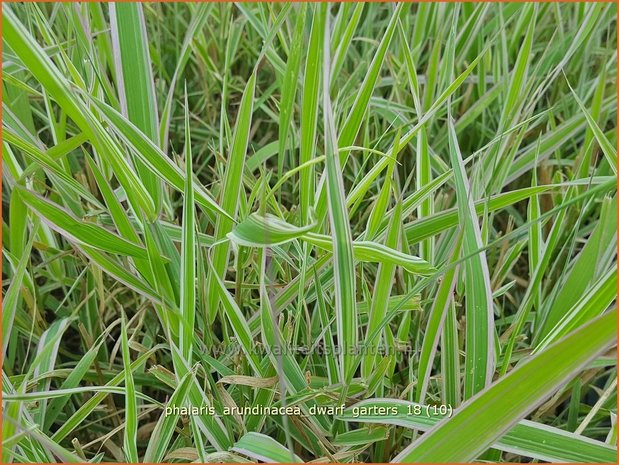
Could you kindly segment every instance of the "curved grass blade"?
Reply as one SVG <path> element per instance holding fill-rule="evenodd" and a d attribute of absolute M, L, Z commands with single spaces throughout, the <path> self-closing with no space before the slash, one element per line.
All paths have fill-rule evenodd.
<path fill-rule="evenodd" d="M 610 463 L 615 459 L 617 452 L 616 448 L 602 442 L 546 425 L 526 420 L 521 420 L 504 435 L 493 443 L 492 448 L 548 462 L 589 462 Z M 402 400 L 390 399 L 368 399 L 354 405 L 357 409 L 375 407 L 389 409 L 396 412 L 386 415 L 361 414 L 354 417 L 352 407 L 347 408 L 341 418 L 346 421 L 395 425 L 426 432 L 447 418 L 439 413 L 434 414 L 432 406 Z M 431 415 L 413 413 L 417 411 L 424 412 L 430 411 Z"/>
<path fill-rule="evenodd" d="M 364 117 L 368 110 L 371 97 L 373 93 L 390 43 L 393 37 L 398 20 L 404 9 L 409 7 L 404 3 L 399 3 L 392 14 L 388 25 L 359 90 L 356 94 L 355 100 L 340 131 L 339 136 L 335 136 L 334 151 L 338 159 L 339 167 L 342 168 L 346 163 L 349 152 L 345 151 L 338 152 L 338 147 L 348 147 L 353 145 L 361 126 Z M 331 72 L 328 68 L 332 66 L 329 52 L 326 47 L 330 47 L 329 36 L 330 32 L 328 27 L 325 33 L 324 60 L 323 68 L 328 69 L 323 75 L 323 92 L 330 101 L 329 90 L 329 84 L 331 80 Z M 323 176 L 318 188 L 319 192 L 315 204 L 319 222 L 323 221 L 329 201 L 325 201 L 325 192 L 323 188 L 325 180 Z M 323 95 L 323 111 L 327 112 L 324 101 L 325 97 Z M 327 176 L 326 181 L 328 187 L 329 181 Z M 325 132 L 328 132 L 325 124 Z"/>
<path fill-rule="evenodd" d="M 395 249 L 386 246 L 377 242 L 369 241 L 353 241 L 352 244 L 353 255 L 355 260 L 370 262 L 381 262 L 392 263 L 401 266 L 411 273 L 423 275 L 430 275 L 437 270 L 427 262 L 421 258 L 406 254 Z M 309 232 L 304 234 L 301 238 L 309 243 L 326 250 L 330 251 L 334 250 L 332 242 L 327 236 Z"/>
<path fill-rule="evenodd" d="M 610 168 L 616 176 L 617 172 L 617 150 L 610 142 L 598 125 L 574 90 L 568 82 L 568 85 L 573 96 L 586 119 L 588 125 L 599 145 L 607 161 Z"/>
<path fill-rule="evenodd" d="M 613 266 L 608 272 L 597 281 L 591 287 L 569 310 L 565 311 L 564 316 L 535 347 L 533 353 L 543 350 L 550 344 L 559 339 L 571 331 L 583 325 L 584 323 L 606 311 L 612 303 L 617 297 L 617 269 Z"/>
<path fill-rule="evenodd" d="M 74 414 L 69 417 L 62 425 L 51 437 L 52 440 L 58 443 L 78 427 L 93 410 L 101 403 L 108 393 L 121 384 L 125 378 L 125 371 L 123 367 L 123 371 L 115 375 L 102 389 L 107 389 L 107 391 L 98 392 L 83 403 Z M 139 356 L 131 363 L 129 368 L 132 372 L 135 371 L 143 365 L 153 353 L 162 348 L 162 345 L 153 347 Z"/>
<path fill-rule="evenodd" d="M 262 461 L 268 463 L 290 463 L 290 451 L 272 438 L 263 434 L 255 432 L 249 432 L 242 436 L 234 445 L 232 449 L 253 459 Z M 304 463 L 296 454 L 294 457 L 295 463 Z"/>
<path fill-rule="evenodd" d="M 84 254 L 91 259 L 94 264 L 102 270 L 122 283 L 156 303 L 162 304 L 161 296 L 155 290 L 151 288 L 149 284 L 142 279 L 136 276 L 126 269 L 126 265 L 122 264 L 93 247 L 85 245 L 78 245 Z"/>
<path fill-rule="evenodd" d="M 111 123 L 111 127 L 126 144 L 133 149 L 133 153 L 146 165 L 163 180 L 180 192 L 184 192 L 184 179 L 185 173 L 166 156 L 153 142 L 125 117 L 107 104 L 91 96 L 92 101 L 103 114 L 106 119 Z M 230 216 L 212 198 L 204 188 L 194 183 L 196 201 L 206 209 L 217 215 Z"/>
<path fill-rule="evenodd" d="M 99 201 L 78 182 L 64 171 L 50 155 L 50 149 L 46 152 L 41 150 L 35 145 L 23 139 L 11 128 L 5 126 L 3 129 L 3 139 L 26 153 L 34 158 L 35 162 L 29 165 L 21 176 L 21 180 L 32 174 L 37 169 L 37 165 L 44 169 L 53 181 L 61 187 L 68 192 L 75 193 L 88 202 L 95 206 L 100 206 Z"/>
<path fill-rule="evenodd" d="M 492 294 L 488 266 L 485 252 L 481 252 L 465 261 L 464 266 L 465 270 L 466 338 L 465 373 L 464 393 L 466 399 L 481 390 L 490 383 L 494 370 L 495 359 L 494 348 L 494 316 Z M 465 255 L 471 254 L 483 247 L 481 232 L 472 196 L 472 189 L 466 174 L 453 123 L 450 118 L 448 125 L 450 144 L 450 157 L 455 179 L 459 219 L 463 229 L 463 251 Z"/>
<path fill-rule="evenodd" d="M 316 228 L 315 222 L 306 226 L 300 227 L 295 227 L 275 216 L 268 214 L 262 216 L 256 213 L 253 213 L 235 227 L 227 236 L 234 242 L 240 245 L 251 247 L 264 247 L 282 244 L 304 236 L 304 234 Z"/>
<path fill-rule="evenodd" d="M 175 413 L 176 409 L 184 406 L 192 380 L 192 373 L 188 372 L 180 381 L 174 392 L 167 402 L 164 411 L 160 417 L 151 435 L 143 460 L 144 463 L 159 463 L 163 461 L 170 442 L 180 416 Z M 168 415 L 168 408 L 172 411 Z"/>
<path fill-rule="evenodd" d="M 105 156 L 124 190 L 133 208 L 137 211 L 143 210 L 148 218 L 155 219 L 156 213 L 153 202 L 140 179 L 122 156 L 119 148 L 103 128 L 86 106 L 77 96 L 76 92 L 54 64 L 38 45 L 34 39 L 17 18 L 11 8 L 6 7 L 3 11 L 2 21 L 3 27 L 3 38 L 28 69 L 88 137 L 100 155 Z"/>
<path fill-rule="evenodd" d="M 571 333 L 556 343 L 531 358 L 491 386 L 468 401 L 450 418 L 439 423 L 420 439 L 409 446 L 395 458 L 393 462 L 463 462 L 472 461 L 487 448 L 574 376 L 591 361 L 610 347 L 616 340 L 617 312 L 613 310 Z M 459 447 L 451 447 L 456 442 Z"/>
<path fill-rule="evenodd" d="M 126 240 L 114 234 L 99 226 L 79 220 L 75 216 L 56 204 L 18 185 L 17 190 L 24 201 L 42 220 L 57 232 L 71 240 L 106 252 L 141 258 L 147 258 L 146 250 L 141 246 Z"/>
<path fill-rule="evenodd" d="M 355 186 L 348 195 L 347 202 L 351 204 L 363 197 L 373 182 L 383 170 L 387 167 L 390 158 L 413 139 L 429 120 L 441 109 L 443 104 L 462 84 L 465 80 L 476 67 L 484 55 L 487 50 L 483 50 L 468 66 L 445 90 L 436 100 L 429 109 L 408 132 L 403 135 L 397 146 L 395 145 L 386 152 L 386 156 L 381 158 L 377 162 Z"/>

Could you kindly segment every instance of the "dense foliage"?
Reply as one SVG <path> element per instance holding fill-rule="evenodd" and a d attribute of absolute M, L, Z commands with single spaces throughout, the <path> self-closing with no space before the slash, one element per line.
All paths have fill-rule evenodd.
<path fill-rule="evenodd" d="M 607 3 L 319 4 L 255 3 L 89 3 L 4 4 L 2 77 L 3 461 L 183 462 L 192 461 L 453 462 L 616 461 L 616 160 L 616 5 Z"/>

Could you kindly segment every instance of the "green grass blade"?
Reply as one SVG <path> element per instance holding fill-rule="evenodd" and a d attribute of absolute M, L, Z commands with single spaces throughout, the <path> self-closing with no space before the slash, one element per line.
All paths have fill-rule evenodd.
<path fill-rule="evenodd" d="M 196 237 L 195 214 L 192 159 L 191 140 L 188 111 L 186 110 L 185 117 L 185 142 L 184 151 L 186 168 L 183 207 L 183 216 L 181 254 L 181 284 L 180 307 L 181 319 L 179 343 L 181 353 L 188 365 L 192 365 L 192 355 L 196 307 L 196 290 L 195 286 L 196 272 Z M 185 97 L 185 105 L 187 110 L 187 100 Z"/>
<path fill-rule="evenodd" d="M 253 109 L 256 75 L 252 74 L 246 84 L 240 104 L 233 138 L 233 142 L 230 154 L 227 160 L 221 195 L 221 206 L 229 217 L 219 217 L 215 229 L 215 240 L 221 239 L 232 230 L 233 222 L 230 218 L 235 218 L 238 210 L 238 201 L 242 186 L 242 175 L 244 167 L 247 147 L 250 133 Z M 214 320 L 217 313 L 219 299 L 216 280 L 223 276 L 228 260 L 229 247 L 227 243 L 217 245 L 213 247 L 212 271 L 207 280 L 208 299 L 207 308 L 210 323 Z"/>
<path fill-rule="evenodd" d="M 137 157 L 163 180 L 180 192 L 184 192 L 184 172 L 176 165 L 144 134 L 133 124 L 110 106 L 96 99 L 92 99 L 93 102 L 109 121 L 119 137 L 129 146 L 133 148 L 133 152 Z M 216 203 L 205 189 L 194 183 L 196 200 L 199 204 L 215 214 L 227 216 L 226 212 Z"/>
<path fill-rule="evenodd" d="M 314 8 L 307 55 L 305 64 L 300 126 L 301 136 L 299 159 L 300 165 L 313 160 L 315 153 L 317 124 L 318 120 L 318 110 L 320 99 L 319 91 L 324 34 L 324 15 L 320 14 L 319 8 Z M 304 221 L 309 221 L 311 201 L 314 195 L 315 176 L 313 168 L 301 172 L 299 178 L 299 190 L 301 214 Z"/>
<path fill-rule="evenodd" d="M 37 214 L 45 223 L 68 239 L 106 252 L 141 258 L 146 258 L 146 252 L 143 247 L 126 240 L 112 233 L 101 227 L 80 220 L 73 215 L 56 204 L 19 186 L 20 195 L 33 212 Z"/>
<path fill-rule="evenodd" d="M 387 463 L 402 453 L 417 461 L 540 462 L 612 462 L 616 457 L 616 364 L 610 345 L 596 341 L 608 328 L 588 330 L 615 309 L 617 273 L 616 91 L 616 5 L 609 3 L 552 4 L 492 3 L 359 3 L 353 4 L 235 3 L 53 4 L 15 2 L 3 8 L 2 88 L 3 296 L 3 462 L 226 462 Z M 358 407 L 386 407 L 386 414 L 355 412 Z M 277 415 L 264 407 L 294 409 Z"/>
<path fill-rule="evenodd" d="M 21 299 L 20 294 L 26 271 L 34 238 L 34 233 L 24 248 L 23 253 L 19 260 L 15 269 L 9 285 L 3 297 L 2 304 L 2 349 L 3 357 L 6 356 L 6 352 L 18 308 Z"/>
<path fill-rule="evenodd" d="M 367 224 L 365 238 L 370 240 L 374 239 L 383 220 L 387 221 L 387 217 L 392 218 L 395 211 L 388 215 L 386 213 L 387 208 L 392 188 L 392 179 L 395 163 L 395 159 L 391 159 L 391 163 L 388 166 L 384 181 L 375 204 L 370 213 Z M 395 137 L 399 140 L 399 132 Z"/>
<path fill-rule="evenodd" d="M 360 19 L 364 9 L 364 3 L 361 2 L 356 4 L 350 19 L 346 24 L 346 28 L 342 34 L 340 39 L 337 43 L 337 49 L 334 55 L 332 68 L 330 88 L 332 93 L 337 78 L 342 67 L 348 50 L 353 39 L 355 30 L 357 29 Z"/>
<path fill-rule="evenodd" d="M 599 145 L 607 161 L 610 168 L 616 176 L 617 174 L 617 151 L 607 138 L 581 100 L 568 82 L 568 85 L 578 105 L 586 119 L 588 125 Z"/>
<path fill-rule="evenodd" d="M 335 289 L 335 308 L 338 338 L 341 351 L 340 356 L 341 382 L 349 383 L 356 368 L 353 364 L 353 353 L 356 349 L 358 336 L 357 331 L 357 314 L 355 306 L 355 278 L 352 241 L 350 225 L 346 208 L 344 187 L 337 149 L 338 145 L 328 89 L 326 84 L 323 88 L 323 103 L 325 134 L 326 176 L 328 206 L 331 230 L 334 259 Z M 325 40 L 324 52 L 323 79 L 324 84 L 330 82 L 329 66 L 330 60 L 327 40 Z M 328 23 L 324 33 L 329 34 Z"/>
<path fill-rule="evenodd" d="M 370 99 L 373 92 L 389 46 L 393 36 L 398 19 L 406 5 L 400 2 L 391 16 L 389 24 L 381 41 L 364 80 L 339 134 L 334 150 L 340 147 L 349 147 L 353 144 L 361 127 L 362 122 L 369 106 Z M 315 203 L 319 221 L 323 219 L 329 202 L 324 199 L 324 177 L 318 188 L 320 193 Z M 338 156 L 340 167 L 345 166 L 349 151 L 341 151 Z M 331 70 L 327 76 L 323 75 L 323 94 L 328 93 L 328 87 L 327 83 L 331 82 Z M 331 59 L 329 54 L 324 47 L 324 60 Z M 327 111 L 324 102 L 322 111 Z M 331 66 L 330 62 L 322 66 Z M 325 43 L 329 42 L 326 36 Z M 327 178 L 326 185 L 330 184 Z"/>
<path fill-rule="evenodd" d="M 316 228 L 315 222 L 306 226 L 300 227 L 296 227 L 270 214 L 263 216 L 253 213 L 235 227 L 228 235 L 229 239 L 238 244 L 250 247 L 261 247 L 279 245 L 299 238 L 303 238 L 304 234 Z"/>
<path fill-rule="evenodd" d="M 604 198 L 605 208 L 602 208 L 599 221 L 589 239 L 573 262 L 571 269 L 567 271 L 565 278 L 556 284 L 557 291 L 547 310 L 540 309 L 540 317 L 536 326 L 536 334 L 533 341 L 536 345 L 541 338 L 545 337 L 551 329 L 556 326 L 563 317 L 565 309 L 572 308 L 587 290 L 587 288 L 600 273 L 600 263 L 604 262 L 604 256 L 614 255 L 616 247 L 617 203 L 616 197 L 612 199 Z"/>
<path fill-rule="evenodd" d="M 128 462 L 134 463 L 138 463 L 137 440 L 138 418 L 135 384 L 131 367 L 131 360 L 128 341 L 126 317 L 123 312 L 122 316 L 121 335 L 122 355 L 124 370 L 125 396 L 125 408 L 126 412 L 125 416 L 124 435 L 124 449 L 125 457 Z"/>
<path fill-rule="evenodd" d="M 184 406 L 192 380 L 192 373 L 188 372 L 180 381 L 174 392 L 167 402 L 164 411 L 157 422 L 153 432 L 143 459 L 144 463 L 159 463 L 163 461 L 180 416 L 177 412 L 181 410 Z"/>
<path fill-rule="evenodd" d="M 272 438 L 266 435 L 254 432 L 249 432 L 244 435 L 237 441 L 232 449 L 253 459 L 269 463 L 290 463 L 290 452 L 284 447 Z M 304 463 L 299 457 L 295 456 L 295 463 Z"/>
<path fill-rule="evenodd" d="M 399 3 L 396 7 L 393 12 L 389 23 L 378 47 L 374 55 L 365 78 L 357 94 L 354 102 L 340 131 L 338 141 L 338 147 L 345 147 L 353 145 L 368 107 L 371 96 L 375 88 L 379 74 L 384 62 L 386 54 L 394 34 L 398 20 L 408 6 L 403 3 Z M 342 162 L 346 160 L 346 154 L 339 154 Z"/>
<path fill-rule="evenodd" d="M 280 175 L 283 174 L 283 169 L 291 123 L 293 119 L 293 112 L 297 88 L 298 79 L 302 54 L 302 48 L 306 14 L 306 6 L 304 3 L 297 13 L 297 15 L 292 42 L 282 85 L 282 91 L 280 103 L 279 132 L 279 147 L 278 168 Z"/>
<path fill-rule="evenodd" d="M 142 5 L 138 3 L 111 3 L 110 8 L 110 16 L 114 53 L 117 63 L 116 75 L 122 109 L 127 118 L 156 144 L 159 145 L 158 122 L 158 115 L 147 33 Z M 136 160 L 136 169 L 156 206 L 161 206 L 161 182 L 140 160 Z"/>
<path fill-rule="evenodd" d="M 599 441 L 592 440 L 583 436 L 569 433 L 557 428 L 526 420 L 521 420 L 504 435 L 496 440 L 491 447 L 501 451 L 524 455 L 531 458 L 551 462 L 578 462 L 587 461 L 604 463 L 613 461 L 616 454 L 616 448 Z M 391 399 L 372 399 L 360 402 L 347 409 L 342 418 L 346 421 L 353 421 L 363 423 L 390 424 L 423 431 L 429 431 L 441 422 L 445 421 L 446 416 L 439 413 L 434 414 L 432 406 L 399 400 Z M 360 413 L 362 408 L 370 408 L 374 407 L 390 409 L 393 413 L 388 416 Z M 359 412 L 359 416 L 353 416 L 353 406 Z M 415 414 L 416 411 L 425 412 L 421 414 Z M 426 416 L 427 411 L 432 413 Z"/>
<path fill-rule="evenodd" d="M 123 186 L 134 209 L 138 210 L 143 209 L 148 218 L 154 218 L 155 212 L 153 201 L 148 194 L 143 184 L 132 169 L 120 155 L 120 150 L 114 143 L 84 104 L 77 98 L 77 94 L 70 88 L 70 84 L 44 53 L 40 49 L 31 35 L 24 27 L 10 8 L 6 8 L 3 15 L 3 36 L 11 48 L 16 51 L 21 60 L 58 103 L 89 137 L 99 153 L 107 156 L 115 174 Z"/>
<path fill-rule="evenodd" d="M 439 285 L 427 322 L 419 358 L 417 387 L 415 391 L 415 398 L 417 402 L 423 402 L 427 391 L 431 371 L 440 336 L 442 332 L 445 319 L 446 318 L 450 307 L 457 278 L 458 267 L 451 267 L 444 275 Z M 463 234 L 461 232 L 457 237 L 449 262 L 454 263 L 460 255 L 461 251 Z"/>
<path fill-rule="evenodd" d="M 488 268 L 485 252 L 469 258 L 464 264 L 464 277 L 466 296 L 466 322 L 465 393 L 465 398 L 470 397 L 481 390 L 490 383 L 494 370 L 495 357 L 493 345 L 494 334 L 492 293 Z M 474 205 L 472 190 L 464 166 L 453 124 L 448 122 L 450 139 L 450 157 L 454 174 L 459 215 L 459 219 L 463 229 L 463 253 L 467 255 L 474 253 L 483 247 L 480 229 Z"/>
<path fill-rule="evenodd" d="M 442 422 L 396 457 L 394 462 L 463 462 L 472 461 L 482 452 L 559 388 L 598 355 L 608 348 L 616 339 L 617 314 L 614 310 L 572 333 L 533 357 L 484 391 L 472 398 L 451 418 Z M 458 448 L 448 447 L 457 440 Z"/>
<path fill-rule="evenodd" d="M 457 90 L 476 67 L 483 56 L 484 51 L 474 59 L 471 63 L 445 90 L 437 99 L 430 108 L 409 131 L 402 136 L 397 147 L 393 146 L 390 150 L 386 152 L 387 156 L 380 159 L 367 173 L 364 177 L 352 190 L 348 196 L 348 201 L 352 202 L 363 196 L 368 187 L 379 174 L 388 164 L 389 157 L 394 156 L 399 148 L 404 146 L 412 140 L 426 123 L 438 110 L 453 93 Z"/>
<path fill-rule="evenodd" d="M 367 330 L 367 334 L 371 334 L 376 331 L 380 323 L 386 315 L 388 303 L 388 299 L 391 293 L 395 272 L 395 267 L 394 263 L 384 262 L 380 264 L 376 278 L 369 315 Z M 395 207 L 388 229 L 385 245 L 395 249 L 397 248 L 400 234 L 401 223 L 402 203 L 398 202 Z M 368 379 L 372 373 L 378 358 L 376 354 L 376 350 L 380 342 L 381 338 L 380 336 L 369 343 L 367 348 L 368 354 L 362 359 L 361 372 L 363 378 Z"/>
<path fill-rule="evenodd" d="M 602 277 L 575 303 L 573 307 L 566 311 L 563 317 L 541 341 L 536 345 L 533 353 L 543 350 L 550 344 L 607 310 L 612 303 L 616 299 L 617 281 L 617 271 L 614 266 Z"/>
<path fill-rule="evenodd" d="M 51 437 L 52 440 L 59 442 L 77 428 L 92 411 L 103 401 L 108 392 L 103 391 L 95 394 L 82 404 L 76 412 L 67 419 L 63 424 Z M 161 346 L 156 346 L 137 357 L 130 365 L 129 369 L 133 372 L 143 365 L 154 352 L 161 348 Z M 106 387 L 113 388 L 119 386 L 125 379 L 125 371 L 123 367 L 123 371 L 114 376 L 106 385 Z"/>
<path fill-rule="evenodd" d="M 221 278 L 217 275 L 212 262 L 209 257 L 210 273 L 214 274 L 213 281 L 218 298 L 221 302 L 224 310 L 224 314 L 230 323 L 243 352 L 256 375 L 263 377 L 263 370 L 254 347 L 255 345 L 246 319 L 238 305 L 227 290 Z"/>
<path fill-rule="evenodd" d="M 198 39 L 199 33 L 203 28 L 213 9 L 211 4 L 204 3 L 200 4 L 195 4 L 196 8 L 192 13 L 191 21 L 187 28 L 180 53 L 180 57 L 173 74 L 163 108 L 159 125 L 159 138 L 163 152 L 167 152 L 170 125 L 170 121 L 172 116 L 172 106 L 174 97 L 174 93 L 178 79 L 187 65 L 191 57 L 191 50 L 192 43 Z"/>

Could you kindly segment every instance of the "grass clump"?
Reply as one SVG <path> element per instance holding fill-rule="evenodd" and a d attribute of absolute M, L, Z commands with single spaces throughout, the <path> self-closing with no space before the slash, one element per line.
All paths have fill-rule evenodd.
<path fill-rule="evenodd" d="M 277 462 L 524 462 L 528 461 L 611 462 L 616 460 L 616 131 L 616 4 L 398 4 L 16 3 L 3 7 L 3 190 L 3 319 L 3 462 L 244 462 L 250 460 Z"/>

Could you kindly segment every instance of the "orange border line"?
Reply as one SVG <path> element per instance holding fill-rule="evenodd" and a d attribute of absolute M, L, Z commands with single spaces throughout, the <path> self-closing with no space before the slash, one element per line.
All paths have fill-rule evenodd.
<path fill-rule="evenodd" d="M 469 1 L 457 0 L 442 0 L 438 2 L 431 0 L 400 0 L 405 3 L 531 3 L 616 3 L 618 6 L 616 14 L 616 26 L 619 25 L 619 0 L 528 0 L 497 0 L 493 1 L 483 0 L 473 0 Z M 57 1 L 49 0 L 0 0 L 0 19 L 2 15 L 2 3 L 78 3 L 70 0 L 61 0 Z M 204 3 L 199 0 L 157 0 L 149 2 L 144 0 L 133 0 L 138 3 Z M 241 3 L 285 3 L 275 0 L 260 0 L 254 1 L 236 0 Z M 322 3 L 328 0 L 291 0 L 290 3 Z M 233 3 L 235 0 L 205 0 L 211 3 Z M 617 144 L 619 144 L 619 113 L 615 122 L 616 126 Z M 109 1 L 93 0 L 82 0 L 82 3 L 110 3 Z M 388 3 L 390 0 L 365 0 L 366 3 Z M 331 3 L 359 3 L 354 0 L 336 0 Z M 101 462 L 101 465 L 118 465 L 126 462 Z M 616 58 L 616 70 L 619 77 L 619 51 Z M 616 90 L 616 103 L 619 107 L 619 84 Z M 0 452 L 2 448 L 1 437 L 3 422 L 0 420 Z M 619 229 L 617 235 L 617 257 L 619 257 Z M 619 346 L 616 346 L 617 365 L 619 366 Z M 0 389 L 0 416 L 2 413 L 2 393 Z M 2 100 L 4 87 L 0 86 L 0 103 Z M 0 40 L 0 58 L 3 51 L 3 42 Z M 132 0 L 114 0 L 119 3 L 131 2 Z M 0 125 L 0 144 L 2 141 L 2 129 Z M 0 217 L 3 210 L 2 202 L 0 202 Z M 0 123 L 2 120 L 2 109 L 0 105 Z M 3 296 L 0 292 L 0 305 L 2 305 Z M 2 368 L 3 359 L 0 355 L 0 368 Z M 2 182 L 0 181 L 0 198 L 2 193 Z M 2 242 L 2 228 L 0 228 L 0 242 Z M 0 21 L 0 38 L 2 35 L 2 25 Z M 619 50 L 619 33 L 617 39 L 617 49 Z M 0 162 L 0 180 L 2 175 L 2 166 Z M 619 296 L 619 279 L 617 285 L 617 295 Z M 502 463 L 516 465 L 515 461 Z M 234 463 L 224 463 L 221 465 L 238 465 Z M 141 462 L 147 465 L 157 465 L 153 463 Z M 338 465 L 334 463 L 326 463 L 322 465 Z M 619 401 L 619 390 L 616 394 L 617 401 Z M 0 331 L 0 347 L 2 343 L 2 336 Z M 616 185 L 619 192 L 619 177 Z M 350 465 L 367 465 L 359 463 L 354 463 Z M 619 202 L 616 209 L 619 216 Z M 0 259 L 0 273 L 2 270 L 2 263 Z M 619 321 L 616 328 L 619 335 Z M 619 272 L 619 259 L 616 266 Z M 0 67 L 0 80 L 2 76 L 2 71 Z M 619 159 L 616 165 L 619 169 Z M 619 307 L 619 297 L 616 302 Z M 283 465 L 293 465 L 291 462 Z M 170 465 L 176 464 L 161 462 Z M 0 161 L 2 156 L 0 151 Z M 474 464 L 480 462 L 470 462 Z M 617 463 L 619 464 L 619 457 Z"/>
<path fill-rule="evenodd" d="M 115 0 L 112 2 L 108 0 L 82 0 L 79 3 L 619 3 L 619 0 L 466 0 L 400 0 L 400 2 L 395 2 L 391 0 L 297 0 L 282 1 L 280 0 L 155 0 L 151 1 L 145 0 Z M 78 3 L 73 0 L 1 0 L 0 3 Z"/>

